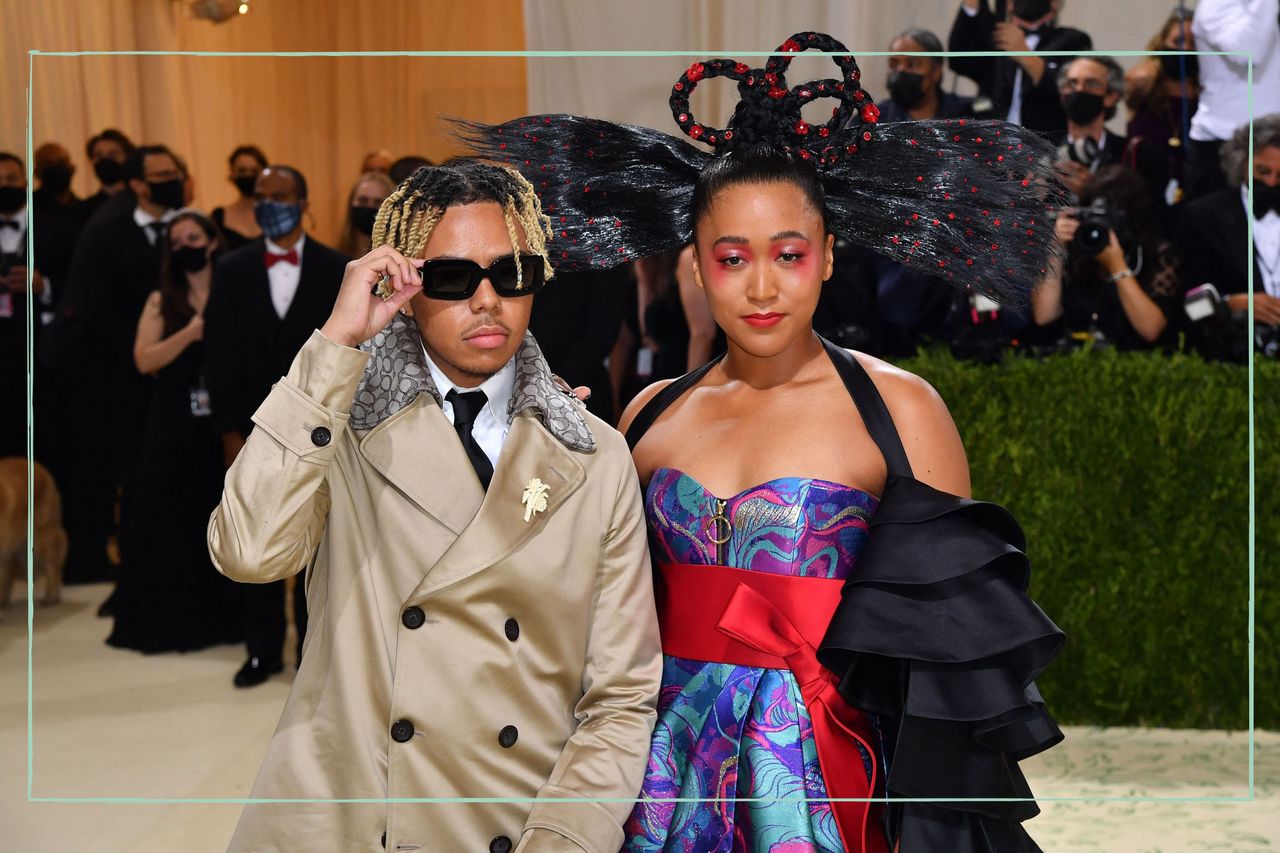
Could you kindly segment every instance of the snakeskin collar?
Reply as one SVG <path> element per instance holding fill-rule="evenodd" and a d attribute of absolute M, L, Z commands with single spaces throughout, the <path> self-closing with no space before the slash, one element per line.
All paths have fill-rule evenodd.
<path fill-rule="evenodd" d="M 366 367 L 352 405 L 350 424 L 354 430 L 366 431 L 407 406 L 422 393 L 428 393 L 438 406 L 442 399 L 426 365 L 419 330 L 414 320 L 398 313 L 386 327 L 360 348 L 372 356 Z M 558 388 L 539 346 L 531 333 L 527 333 L 515 356 L 515 382 L 507 415 L 510 420 L 520 411 L 530 410 L 561 443 L 573 450 L 594 452 L 596 444 L 576 399 Z"/>

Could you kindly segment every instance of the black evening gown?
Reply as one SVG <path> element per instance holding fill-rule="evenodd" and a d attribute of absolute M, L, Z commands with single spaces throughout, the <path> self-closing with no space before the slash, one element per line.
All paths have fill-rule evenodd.
<path fill-rule="evenodd" d="M 136 482 L 121 543 L 124 565 L 113 602 L 115 623 L 107 644 L 146 652 L 187 651 L 243 640 L 240 586 L 218 573 L 211 563 L 206 544 L 207 522 L 220 497 L 224 474 L 220 440 L 212 428 L 203 380 L 203 345 L 197 341 L 158 374 L 146 419 Z"/>

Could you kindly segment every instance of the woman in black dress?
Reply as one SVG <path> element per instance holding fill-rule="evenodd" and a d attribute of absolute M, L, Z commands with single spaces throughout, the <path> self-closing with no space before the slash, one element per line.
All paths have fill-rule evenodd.
<path fill-rule="evenodd" d="M 185 651 L 241 640 L 241 611 L 238 586 L 220 575 L 211 564 L 205 542 L 206 524 L 222 490 L 223 471 L 220 441 L 211 428 L 209 398 L 203 380 L 203 311 L 209 294 L 213 259 L 224 247 L 219 229 L 202 212 L 183 210 L 169 223 L 159 288 L 150 294 L 138 324 L 133 355 L 139 371 L 156 376 L 151 403 L 143 425 L 144 437 L 134 497 L 121 543 L 126 566 L 114 600 L 115 625 L 107 643 L 146 652 Z"/>
<path fill-rule="evenodd" d="M 227 178 L 236 188 L 238 194 L 236 200 L 227 206 L 214 208 L 210 217 L 221 232 L 225 250 L 235 250 L 262 235 L 254 214 L 255 190 L 257 178 L 268 165 L 267 157 L 258 147 L 251 145 L 242 145 L 233 150 L 228 159 L 230 173 Z"/>

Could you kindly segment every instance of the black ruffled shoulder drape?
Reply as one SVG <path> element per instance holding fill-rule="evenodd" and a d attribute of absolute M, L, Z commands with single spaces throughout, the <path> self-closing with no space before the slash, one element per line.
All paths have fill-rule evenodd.
<path fill-rule="evenodd" d="M 908 476 L 890 476 L 857 566 L 844 587 L 842 599 L 818 653 L 819 660 L 841 677 L 840 692 L 854 705 L 879 717 L 885 732 L 888 763 L 886 833 L 902 853 L 1003 853 L 1040 850 L 1020 824 L 1040 812 L 1017 762 L 1055 745 L 1064 737 L 1046 709 L 1033 682 L 1062 647 L 1066 636 L 1028 596 L 1029 568 L 1023 531 L 1009 512 L 998 505 L 949 495 Z M 948 803 L 892 802 L 896 798 L 962 798 Z M 1025 802 L 969 802 L 968 798 L 1028 798 Z"/>

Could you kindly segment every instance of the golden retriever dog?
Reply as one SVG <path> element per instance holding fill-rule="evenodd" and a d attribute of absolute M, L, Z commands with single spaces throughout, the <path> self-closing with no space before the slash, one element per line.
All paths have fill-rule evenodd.
<path fill-rule="evenodd" d="M 60 495 L 53 478 L 45 467 L 36 462 L 33 473 L 34 551 L 33 576 L 37 583 L 44 577 L 44 593 L 41 604 L 52 605 L 60 601 L 63 571 L 67 552 L 67 536 L 63 527 Z M 14 578 L 24 578 L 26 573 L 27 531 L 28 464 L 24 457 L 7 457 L 0 460 L 0 607 L 9 605 Z M 34 589 L 27 594 L 34 596 Z"/>

